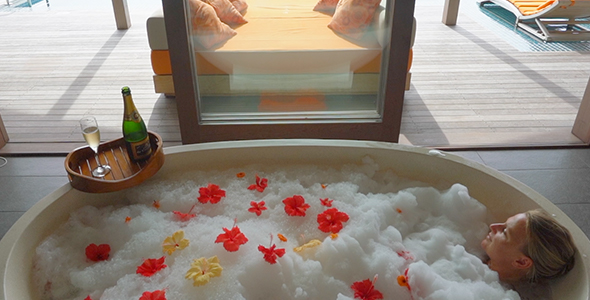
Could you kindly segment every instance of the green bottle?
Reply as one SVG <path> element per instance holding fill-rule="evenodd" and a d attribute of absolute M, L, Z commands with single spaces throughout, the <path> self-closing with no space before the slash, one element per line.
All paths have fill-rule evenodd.
<path fill-rule="evenodd" d="M 124 102 L 124 112 L 122 128 L 123 134 L 129 157 L 136 162 L 149 158 L 152 152 L 150 141 L 146 126 L 137 110 L 136 106 L 134 104 L 129 87 L 126 86 L 122 88 L 122 94 Z"/>

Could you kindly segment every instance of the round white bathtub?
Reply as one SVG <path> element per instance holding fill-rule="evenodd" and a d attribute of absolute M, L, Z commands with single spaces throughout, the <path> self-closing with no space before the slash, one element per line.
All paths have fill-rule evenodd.
<path fill-rule="evenodd" d="M 204 170 L 229 168 L 263 162 L 267 164 L 305 164 L 338 165 L 346 163 L 360 163 L 364 156 L 369 155 L 384 169 L 392 169 L 400 176 L 425 182 L 440 188 L 449 187 L 454 183 L 460 183 L 468 187 L 470 194 L 485 205 L 495 221 L 502 221 L 515 213 L 541 207 L 553 215 L 572 232 L 580 251 L 575 268 L 566 277 L 555 282 L 553 287 L 554 299 L 567 300 L 589 299 L 589 264 L 587 256 L 590 250 L 590 241 L 576 224 L 552 203 L 530 188 L 506 175 L 482 165 L 451 154 L 438 155 L 426 149 L 379 142 L 330 140 L 262 140 L 209 143 L 165 148 L 165 164 L 153 179 L 179 171 L 199 169 Z M 0 260 L 1 274 L 0 299 L 15 300 L 38 300 L 31 283 L 32 258 L 38 244 L 68 218 L 71 212 L 85 205 L 104 206 L 114 204 L 120 192 L 100 194 L 90 194 L 78 191 L 67 184 L 41 200 L 22 216 L 0 241 Z"/>

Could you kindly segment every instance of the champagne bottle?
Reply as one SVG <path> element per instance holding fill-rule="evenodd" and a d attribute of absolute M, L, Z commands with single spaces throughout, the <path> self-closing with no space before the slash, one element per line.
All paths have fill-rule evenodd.
<path fill-rule="evenodd" d="M 126 86 L 122 88 L 122 92 L 124 103 L 124 112 L 122 129 L 125 142 L 129 156 L 133 161 L 140 161 L 148 158 L 151 154 L 152 150 L 149 137 L 146 126 L 137 110 L 136 106 L 134 104 L 129 87 Z"/>

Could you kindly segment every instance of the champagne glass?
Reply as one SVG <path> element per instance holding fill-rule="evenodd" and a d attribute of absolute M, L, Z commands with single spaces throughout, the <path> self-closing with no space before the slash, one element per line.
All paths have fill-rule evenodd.
<path fill-rule="evenodd" d="M 92 116 L 88 116 L 80 119 L 80 124 L 83 135 L 86 141 L 90 147 L 94 152 L 95 156 L 98 166 L 91 172 L 94 177 L 102 178 L 111 171 L 111 167 L 108 165 L 102 165 L 98 156 L 98 147 L 100 143 L 100 133 L 96 119 Z"/>

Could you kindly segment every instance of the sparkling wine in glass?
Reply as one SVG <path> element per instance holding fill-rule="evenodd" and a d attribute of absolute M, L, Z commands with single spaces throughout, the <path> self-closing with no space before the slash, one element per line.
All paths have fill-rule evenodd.
<path fill-rule="evenodd" d="M 88 116 L 81 119 L 80 124 L 83 135 L 87 143 L 94 152 L 95 154 L 95 159 L 97 162 L 98 166 L 91 172 L 94 177 L 103 177 L 110 172 L 111 168 L 109 165 L 102 165 L 97 157 L 98 153 L 98 147 L 100 143 L 100 133 L 96 119 L 92 116 Z"/>

